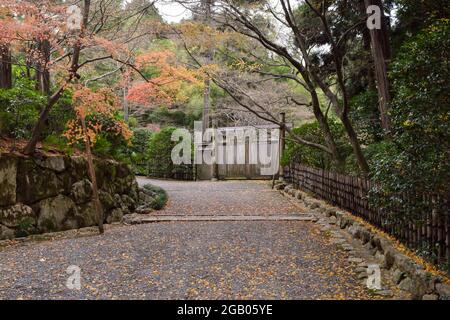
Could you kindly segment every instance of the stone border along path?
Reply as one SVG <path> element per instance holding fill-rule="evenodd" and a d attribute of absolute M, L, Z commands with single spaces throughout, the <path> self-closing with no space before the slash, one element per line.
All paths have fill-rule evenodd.
<path fill-rule="evenodd" d="M 43 235 L 38 237 L 44 241 L 34 241 L 32 237 L 27 241 L 11 241 L 9 246 L 0 249 L 0 299 L 373 299 L 400 298 L 393 289 L 384 295 L 376 294 L 368 289 L 355 270 L 358 265 L 357 260 L 348 259 L 347 252 L 337 248 L 325 232 L 321 231 L 317 219 L 311 219 L 311 210 L 302 207 L 275 191 L 270 190 L 269 183 L 248 181 L 181 183 L 177 182 L 144 180 L 140 183 L 150 182 L 168 189 L 170 200 L 166 209 L 146 217 L 174 219 L 166 223 L 152 223 L 128 226 L 122 225 L 107 226 L 106 233 L 102 236 L 95 234 L 94 228 Z M 65 286 L 68 276 L 66 270 L 71 264 L 81 267 L 82 287 L 80 291 L 70 290 Z M 239 221 L 211 221 L 211 219 L 223 220 L 234 219 Z M 186 217 L 190 222 L 174 220 Z"/>
<path fill-rule="evenodd" d="M 357 274 L 357 278 L 361 281 L 363 285 L 366 285 L 368 277 L 368 265 L 379 265 L 379 262 L 367 253 L 361 245 L 354 240 L 347 234 L 340 232 L 340 228 L 336 228 L 336 220 L 334 216 L 330 215 L 323 217 L 312 211 L 310 214 L 314 217 L 312 221 L 320 225 L 322 231 L 326 233 L 331 239 L 331 243 L 337 246 L 337 248 L 343 250 L 347 257 L 347 259 L 354 267 Z M 390 288 L 394 287 L 394 284 L 390 281 L 389 277 L 383 276 L 381 283 L 385 283 L 380 290 L 373 290 L 373 294 L 390 298 L 394 297 L 394 292 Z M 291 194 L 289 192 L 289 188 L 286 193 L 282 188 L 282 195 L 295 206 L 307 210 L 305 206 L 303 206 L 293 199 L 300 200 L 306 197 L 305 193 Z M 402 294 L 398 289 L 396 293 L 397 298 L 404 299 L 411 299 L 411 296 L 407 294 Z M 277 185 L 283 184 L 278 182 L 277 181 Z M 312 207 L 316 207 L 317 203 Z"/>

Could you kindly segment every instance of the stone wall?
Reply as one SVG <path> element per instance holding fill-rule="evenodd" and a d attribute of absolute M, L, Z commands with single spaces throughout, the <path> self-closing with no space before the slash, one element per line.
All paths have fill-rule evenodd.
<path fill-rule="evenodd" d="M 92 185 L 88 178 L 87 163 L 85 158 L 78 156 L 69 157 L 63 156 L 29 157 L 7 154 L 0 154 L 0 239 L 5 239 L 26 236 L 32 234 L 66 230 L 92 226 L 96 225 L 97 221 L 94 205 L 92 201 Z M 134 210 L 138 200 L 138 186 L 134 175 L 128 166 L 111 160 L 94 160 L 99 190 L 99 194 L 104 210 L 105 223 L 121 221 L 123 216 Z"/>

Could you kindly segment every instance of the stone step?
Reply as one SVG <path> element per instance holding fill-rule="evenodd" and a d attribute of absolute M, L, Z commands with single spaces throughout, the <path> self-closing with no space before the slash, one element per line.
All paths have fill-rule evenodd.
<path fill-rule="evenodd" d="M 313 221 L 315 218 L 312 216 L 305 214 L 300 215 L 277 215 L 261 216 L 257 216 L 229 215 L 216 215 L 212 216 L 202 215 L 186 215 L 182 216 L 170 215 L 162 215 L 154 216 L 136 217 L 130 221 L 132 224 L 137 223 L 146 223 L 169 222 L 188 222 L 190 221 L 195 222 L 222 221 Z"/>

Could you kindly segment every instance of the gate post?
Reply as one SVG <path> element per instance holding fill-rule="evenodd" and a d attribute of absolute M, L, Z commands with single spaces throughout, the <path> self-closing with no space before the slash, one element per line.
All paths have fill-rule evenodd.
<path fill-rule="evenodd" d="M 213 129 L 215 130 L 214 135 L 214 161 L 212 165 L 212 177 L 211 181 L 218 181 L 219 179 L 218 157 L 218 146 L 217 141 L 218 137 L 217 136 L 219 132 L 218 131 L 218 123 L 217 119 L 213 119 L 212 124 Z"/>
<path fill-rule="evenodd" d="M 283 112 L 281 113 L 280 114 L 280 138 L 279 159 L 279 179 L 280 181 L 284 181 L 284 168 L 282 164 L 282 159 L 285 149 L 285 144 L 286 124 L 285 113 Z"/>

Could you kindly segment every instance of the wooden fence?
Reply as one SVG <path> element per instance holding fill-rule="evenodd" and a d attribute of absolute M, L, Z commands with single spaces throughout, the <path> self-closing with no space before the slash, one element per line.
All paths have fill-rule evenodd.
<path fill-rule="evenodd" d="M 413 203 L 421 201 L 423 212 L 411 219 L 408 212 L 404 212 L 375 207 L 369 202 L 369 192 L 375 185 L 369 180 L 305 166 L 298 163 L 285 167 L 285 176 L 295 187 L 309 192 L 322 199 L 327 201 L 360 217 L 391 235 L 410 248 L 421 252 L 433 263 L 441 265 L 448 271 L 450 264 L 450 224 L 448 204 L 448 199 L 443 200 L 437 197 L 420 195 L 420 197 L 402 196 L 401 201 Z"/>
<path fill-rule="evenodd" d="M 147 163 L 147 167 L 146 176 L 153 178 L 159 178 L 168 179 L 181 180 L 190 181 L 195 180 L 194 171 L 194 165 L 175 165 L 168 169 L 163 169 L 159 166 L 152 166 Z"/>

